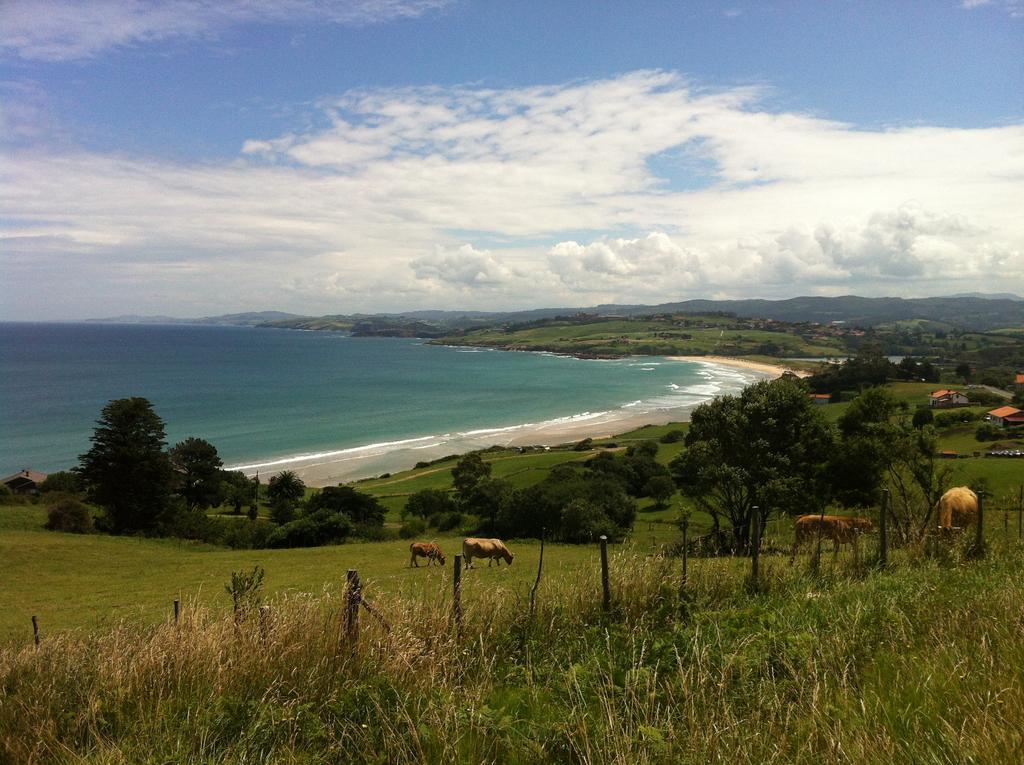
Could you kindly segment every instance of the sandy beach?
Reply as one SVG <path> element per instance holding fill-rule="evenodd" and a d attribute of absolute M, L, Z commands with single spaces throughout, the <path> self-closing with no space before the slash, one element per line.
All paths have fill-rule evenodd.
<path fill-rule="evenodd" d="M 773 364 L 765 362 L 747 360 L 739 357 L 713 356 L 675 356 L 665 357 L 671 360 L 702 363 L 710 363 L 758 372 L 768 375 L 773 379 L 779 377 L 786 372 L 790 372 L 800 377 L 810 376 L 808 372 L 792 368 L 783 364 Z"/>
<path fill-rule="evenodd" d="M 590 438 L 613 437 L 646 425 L 662 425 L 674 422 L 687 422 L 691 412 L 699 403 L 687 406 L 648 409 L 634 412 L 627 408 L 583 414 L 549 421 L 502 428 L 493 428 L 463 433 L 410 439 L 400 444 L 391 444 L 379 449 L 370 447 L 347 449 L 313 455 L 307 460 L 298 461 L 279 468 L 293 470 L 307 485 L 319 487 L 410 469 L 418 462 L 427 462 L 452 454 L 459 454 L 496 445 L 508 447 L 540 445 L 554 446 Z M 749 382 L 767 378 L 775 379 L 789 369 L 785 366 L 745 360 L 731 357 L 698 356 L 692 357 L 665 357 L 669 360 L 729 367 L 742 372 Z M 269 476 L 278 471 L 264 469 L 260 474 Z"/>

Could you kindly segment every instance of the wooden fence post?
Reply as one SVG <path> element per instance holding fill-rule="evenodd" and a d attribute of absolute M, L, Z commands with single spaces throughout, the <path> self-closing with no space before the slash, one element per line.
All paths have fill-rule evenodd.
<path fill-rule="evenodd" d="M 1024 485 L 1022 485 L 1019 490 L 1018 513 L 1018 540 L 1022 539 L 1022 534 L 1024 534 Z"/>
<path fill-rule="evenodd" d="M 31 620 L 33 628 L 34 645 L 37 647 L 40 645 L 40 634 L 39 630 L 38 619 L 36 615 L 32 615 Z"/>
<path fill-rule="evenodd" d="M 602 588 L 603 594 L 602 605 L 603 609 L 606 613 L 610 611 L 611 597 L 608 566 L 607 545 L 607 535 L 600 535 L 600 542 L 601 569 L 602 581 Z"/>
<path fill-rule="evenodd" d="M 984 492 L 978 492 L 978 509 L 975 542 L 975 554 L 979 556 L 983 555 L 984 537 Z"/>
<path fill-rule="evenodd" d="M 688 531 L 689 517 L 687 514 L 682 521 L 683 544 L 682 551 L 682 572 L 681 591 L 686 589 L 688 582 Z"/>
<path fill-rule="evenodd" d="M 759 587 L 759 554 L 761 530 L 761 520 L 759 507 L 755 506 L 752 509 L 752 517 L 750 547 L 751 553 L 751 582 L 752 588 L 756 591 Z"/>
<path fill-rule="evenodd" d="M 358 640 L 359 634 L 359 607 L 361 599 L 361 587 L 358 573 L 355 569 L 347 571 L 346 613 L 345 620 L 345 631 L 346 639 L 350 645 L 354 645 Z"/>
<path fill-rule="evenodd" d="M 457 554 L 454 559 L 453 582 L 453 613 L 457 634 L 461 634 L 463 616 L 461 602 L 461 579 L 463 558 L 463 554 Z"/>
<path fill-rule="evenodd" d="M 176 598 L 173 602 L 173 610 L 174 624 L 178 625 L 180 621 L 180 601 Z"/>
<path fill-rule="evenodd" d="M 878 564 L 880 568 L 886 568 L 888 564 L 888 541 L 887 532 L 890 496 L 889 489 L 883 490 L 879 519 L 879 549 Z"/>
<path fill-rule="evenodd" d="M 266 642 L 269 636 L 271 615 L 271 606 L 267 605 L 261 605 L 259 608 L 259 627 L 262 640 Z"/>
<path fill-rule="evenodd" d="M 546 528 L 542 527 L 542 531 L 540 539 L 540 552 L 536 580 L 531 590 L 530 603 L 530 621 L 532 622 L 535 609 L 535 600 L 538 587 L 541 580 L 544 552 L 545 536 Z"/>

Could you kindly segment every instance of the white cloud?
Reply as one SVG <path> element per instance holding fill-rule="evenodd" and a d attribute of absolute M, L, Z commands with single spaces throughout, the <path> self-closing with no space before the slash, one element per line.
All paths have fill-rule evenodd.
<path fill-rule="evenodd" d="M 688 291 L 702 281 L 698 258 L 662 232 L 653 232 L 645 237 L 633 239 L 602 239 L 585 245 L 572 241 L 560 242 L 550 249 L 547 255 L 550 268 L 571 289 L 584 292 L 597 291 L 620 290 L 625 294 L 647 293 L 653 288 L 663 291 L 668 284 L 675 290 Z"/>
<path fill-rule="evenodd" d="M 209 36 L 236 25 L 259 23 L 279 23 L 283 24 L 322 23 L 362 26 L 418 16 L 448 5 L 451 0 L 276 0 L 270 3 L 263 0 L 4 0 L 0 7 L 0 50 L 27 59 L 57 61 L 87 58 L 112 48 L 171 39 Z"/>
<path fill-rule="evenodd" d="M 1024 18 L 1024 0 L 962 0 L 961 4 L 961 8 L 968 10 L 972 10 L 980 7 L 989 6 L 997 6 L 1006 12 L 1013 18 Z"/>
<path fill-rule="evenodd" d="M 511 272 L 499 262 L 491 252 L 478 250 L 467 243 L 453 250 L 438 247 L 432 255 L 416 258 L 409 263 L 417 278 L 439 282 L 457 287 L 477 288 L 482 287 L 499 287 L 511 278 Z"/>
<path fill-rule="evenodd" d="M 88 306 L 151 299 L 141 285 L 149 272 L 165 305 L 139 305 L 139 312 L 175 312 L 174 295 L 218 309 L 266 307 L 283 299 L 292 310 L 318 312 L 448 306 L 479 308 L 584 304 L 609 300 L 654 302 L 711 294 L 783 296 L 807 292 L 920 295 L 938 292 L 1024 288 L 1024 225 L 1018 205 L 1024 194 L 1024 125 L 971 129 L 920 126 L 871 130 L 801 114 L 769 112 L 758 104 L 758 91 L 746 88 L 707 93 L 669 72 L 637 72 L 607 80 L 505 90 L 431 87 L 351 92 L 321 103 L 315 129 L 252 138 L 230 163 L 178 163 L 125 155 L 16 148 L 0 166 L 0 277 L 16 299 L 3 307 L 14 318 L 51 309 L 32 297 L 39 277 L 92 287 L 67 290 L 70 316 L 102 312 Z M 702 188 L 681 191 L 659 174 L 680 151 L 702 157 Z M 690 188 L 687 165 L 677 171 Z"/>

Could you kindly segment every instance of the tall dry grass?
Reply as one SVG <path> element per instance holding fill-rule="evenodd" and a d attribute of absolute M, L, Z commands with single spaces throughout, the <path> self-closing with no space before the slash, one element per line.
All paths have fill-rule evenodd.
<path fill-rule="evenodd" d="M 884 574 L 827 554 L 813 575 L 805 559 L 790 567 L 784 557 L 765 557 L 760 593 L 750 594 L 746 560 L 691 560 L 687 591 L 680 597 L 679 561 L 620 551 L 612 556 L 614 609 L 603 615 L 596 570 L 543 582 L 532 620 L 527 591 L 466 588 L 463 634 L 453 631 L 448 592 L 412 599 L 367 596 L 391 624 L 388 631 L 364 611 L 358 644 L 341 644 L 341 593 L 278 599 L 267 617 L 253 613 L 241 623 L 186 603 L 181 623 L 148 628 L 126 623 L 105 632 L 56 634 L 41 645 L 0 649 L 0 762 L 181 763 L 444 762 L 498 763 L 857 762 L 1024 762 L 1024 553 L 1011 545 L 974 564 L 900 551 L 893 570 Z"/>

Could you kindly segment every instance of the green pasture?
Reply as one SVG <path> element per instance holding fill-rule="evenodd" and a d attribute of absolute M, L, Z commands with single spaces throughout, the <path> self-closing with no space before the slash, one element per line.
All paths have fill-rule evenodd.
<path fill-rule="evenodd" d="M 845 354 L 844 348 L 838 340 L 829 338 L 809 339 L 799 334 L 766 330 L 729 328 L 730 320 L 719 317 L 689 317 L 690 322 L 709 326 L 677 326 L 670 322 L 637 320 L 604 321 L 582 324 L 574 322 L 550 322 L 539 326 L 514 329 L 491 328 L 478 330 L 456 337 L 445 338 L 440 342 L 470 345 L 526 349 L 532 348 L 568 353 L 586 352 L 613 355 L 640 353 L 653 355 L 692 354 L 738 354 L 755 352 L 766 344 L 773 344 L 781 355 L 806 356 L 828 356 Z"/>
<path fill-rule="evenodd" d="M 43 530 L 43 505 L 0 505 L 0 581 L 4 582 L 5 605 L 0 611 L 0 641 L 28 635 L 31 614 L 39 615 L 44 631 L 98 627 L 123 619 L 154 622 L 167 617 L 174 599 L 222 608 L 230 604 L 223 588 L 232 571 L 264 566 L 268 596 L 338 590 L 349 567 L 359 570 L 370 591 L 406 596 L 447 590 L 452 568 L 408 570 L 408 541 L 360 542 L 313 549 L 234 551 L 176 541 L 52 533 Z M 640 428 L 608 439 L 596 440 L 592 449 L 578 452 L 569 447 L 541 451 L 497 450 L 483 454 L 496 476 L 522 488 L 541 481 L 555 465 L 590 459 L 611 443 L 620 449 L 642 440 L 659 441 L 658 459 L 666 464 L 684 448 L 682 442 L 663 444 L 659 439 L 670 431 L 689 428 L 686 422 Z M 961 485 L 984 479 L 991 494 L 987 522 L 995 534 L 1004 527 L 1003 511 L 1016 512 L 1018 492 L 1024 480 L 1024 461 L 984 457 L 949 460 L 950 484 Z M 677 493 L 665 507 L 644 499 L 639 502 L 636 524 L 624 547 L 646 554 L 663 550 L 681 541 L 678 518 L 689 512 L 691 536 L 709 530 L 710 517 L 696 510 L 692 501 Z M 378 496 L 388 509 L 387 523 L 396 526 L 408 495 L 425 488 L 450 489 L 456 457 L 420 468 L 357 482 L 358 489 Z M 511 540 L 516 565 L 469 574 L 488 587 L 506 587 L 525 592 L 534 577 L 540 544 L 532 540 Z M 593 568 L 597 561 L 595 547 L 548 546 L 545 559 L 548 576 Z M 985 448 L 973 439 L 974 424 L 944 430 L 941 447 L 967 453 Z M 782 550 L 792 542 L 792 520 L 772 517 L 766 530 L 766 546 Z M 935 386 L 927 383 L 894 383 L 890 387 L 898 396 L 916 404 Z M 461 536 L 437 536 L 437 540 L 448 555 L 459 551 Z M 835 419 L 849 404 L 836 404 L 823 409 L 826 415 Z M 1010 515 L 1009 528 L 1016 529 L 1015 515 Z"/>
<path fill-rule="evenodd" d="M 47 532 L 43 530 L 11 530 L 5 527 L 0 533 L 0 581 L 4 582 L 4 606 L 0 611 L 0 642 L 31 636 L 31 615 L 37 615 L 44 631 L 104 627 L 123 620 L 153 623 L 169 617 L 174 599 L 227 611 L 231 602 L 224 589 L 232 572 L 262 566 L 266 572 L 265 589 L 270 599 L 291 593 L 341 592 L 348 568 L 359 570 L 369 600 L 376 594 L 415 596 L 436 592 L 440 597 L 451 588 L 452 559 L 444 566 L 409 568 L 409 542 L 404 540 L 282 550 L 228 550 L 178 541 Z M 464 597 L 469 600 L 497 587 L 526 591 L 535 578 L 540 542 L 511 540 L 507 544 L 516 557 L 512 566 L 488 567 L 486 563 L 464 575 Z M 566 573 L 600 565 L 596 546 L 546 545 L 545 574 L 555 579 Z M 462 537 L 433 537 L 448 556 L 460 552 Z M 43 512 L 34 507 L 31 512 L 19 511 L 15 525 L 31 525 L 30 514 L 41 527 Z"/>

